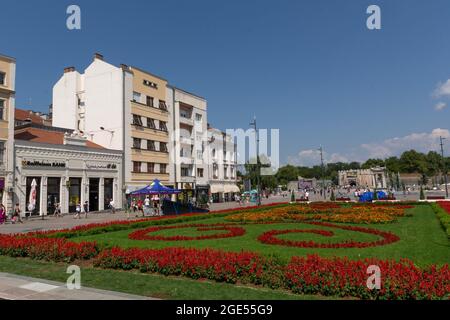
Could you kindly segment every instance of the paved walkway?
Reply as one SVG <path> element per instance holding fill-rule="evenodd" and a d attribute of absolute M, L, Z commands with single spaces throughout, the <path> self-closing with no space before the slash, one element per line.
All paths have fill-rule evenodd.
<path fill-rule="evenodd" d="M 69 290 L 65 284 L 57 282 L 33 278 L 4 273 L 0 273 L 0 299 L 7 300 L 157 300 L 152 298 L 122 293 L 83 287 L 78 290 Z"/>

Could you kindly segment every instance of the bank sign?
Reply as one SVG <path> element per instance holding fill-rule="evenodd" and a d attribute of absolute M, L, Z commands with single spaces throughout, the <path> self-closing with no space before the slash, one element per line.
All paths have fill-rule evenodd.
<path fill-rule="evenodd" d="M 66 163 L 64 162 L 60 162 L 40 161 L 36 160 L 32 161 L 24 160 L 22 162 L 22 166 L 27 167 L 47 167 L 64 168 L 66 167 Z"/>

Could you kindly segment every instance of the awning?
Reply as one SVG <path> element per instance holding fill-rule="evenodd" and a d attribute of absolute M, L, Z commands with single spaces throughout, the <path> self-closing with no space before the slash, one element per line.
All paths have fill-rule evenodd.
<path fill-rule="evenodd" d="M 213 184 L 211 186 L 211 193 L 220 193 L 224 192 L 224 188 L 223 185 Z"/>
<path fill-rule="evenodd" d="M 239 187 L 235 185 L 225 185 L 224 188 L 224 192 L 227 193 L 239 193 L 240 191 Z"/>

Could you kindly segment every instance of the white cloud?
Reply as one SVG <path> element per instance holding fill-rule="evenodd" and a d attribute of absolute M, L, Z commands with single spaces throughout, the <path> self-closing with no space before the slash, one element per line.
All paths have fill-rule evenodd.
<path fill-rule="evenodd" d="M 446 96 L 450 96 L 450 79 L 449 79 L 444 83 L 439 83 L 433 93 L 433 97 L 438 98 Z"/>
<path fill-rule="evenodd" d="M 320 151 L 316 149 L 317 150 L 311 149 L 301 150 L 295 157 L 289 156 L 288 159 L 288 163 L 300 166 L 309 166 L 320 165 L 321 161 L 320 156 Z M 325 163 L 348 162 L 349 160 L 348 158 L 338 153 L 333 153 L 330 155 L 324 151 L 323 155 Z"/>
<path fill-rule="evenodd" d="M 357 147 L 356 150 L 346 153 L 333 153 L 330 155 L 324 152 L 325 163 L 357 161 L 362 162 L 370 158 L 386 158 L 392 156 L 399 156 L 405 151 L 413 149 L 420 152 L 436 151 L 439 150 L 439 136 L 450 139 L 450 131 L 446 129 L 437 128 L 428 133 L 414 133 L 401 137 L 390 138 L 380 142 L 364 143 Z M 297 155 L 288 157 L 288 163 L 303 166 L 311 166 L 320 164 L 320 151 L 308 149 L 300 151 Z"/>
<path fill-rule="evenodd" d="M 437 111 L 441 111 L 447 107 L 447 104 L 443 102 L 438 102 L 435 106 L 435 110 Z"/>

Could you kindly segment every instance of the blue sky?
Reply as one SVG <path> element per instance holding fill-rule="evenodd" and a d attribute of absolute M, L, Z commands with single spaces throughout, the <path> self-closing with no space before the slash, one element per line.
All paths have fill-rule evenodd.
<path fill-rule="evenodd" d="M 31 98 L 32 109 L 45 111 L 50 103 L 52 86 L 61 75 L 64 67 L 73 65 L 81 71 L 90 63 L 94 52 L 101 52 L 110 63 L 135 65 L 168 79 L 172 84 L 206 97 L 209 103 L 209 122 L 218 128 L 246 128 L 255 114 L 261 128 L 280 128 L 280 159 L 282 163 L 313 164 L 318 161 L 316 150 L 321 143 L 326 151 L 326 160 L 362 160 L 372 156 L 385 157 L 413 147 L 423 151 L 436 148 L 438 135 L 449 137 L 449 130 L 450 74 L 450 0 L 419 1 L 403 0 L 387 1 L 343 0 L 219 1 L 215 0 L 165 1 L 130 0 L 126 1 L 17 1 L 3 2 L 0 22 L 1 36 L 0 52 L 17 58 L 17 107 L 28 107 Z M 66 7 L 71 4 L 80 5 L 82 13 L 82 31 L 69 31 L 66 27 Z M 381 7 L 382 30 L 371 31 L 366 28 L 366 8 L 374 3 Z"/>

